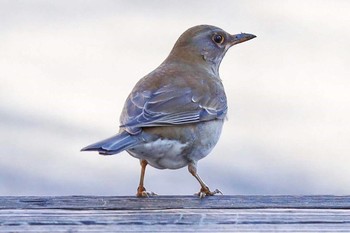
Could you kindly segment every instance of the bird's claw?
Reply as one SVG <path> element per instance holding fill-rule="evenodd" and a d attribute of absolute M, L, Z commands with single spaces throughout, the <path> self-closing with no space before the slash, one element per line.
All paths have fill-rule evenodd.
<path fill-rule="evenodd" d="M 223 195 L 223 194 L 220 190 L 216 189 L 214 191 L 210 191 L 209 188 L 201 188 L 200 192 L 196 193 L 195 195 L 199 196 L 199 198 L 203 198 L 207 196 L 212 196 L 216 194 L 219 194 Z"/>
<path fill-rule="evenodd" d="M 141 193 L 141 197 L 146 197 L 157 196 L 157 194 L 151 191 L 144 191 Z"/>
<path fill-rule="evenodd" d="M 138 197 L 145 197 L 147 198 L 153 196 L 157 196 L 157 194 L 151 191 L 146 191 L 146 189 L 144 188 L 140 190 L 139 189 L 136 195 Z"/>

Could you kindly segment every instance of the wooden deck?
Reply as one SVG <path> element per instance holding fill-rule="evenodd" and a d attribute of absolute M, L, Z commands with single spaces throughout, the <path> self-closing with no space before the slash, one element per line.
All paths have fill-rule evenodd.
<path fill-rule="evenodd" d="M 29 196 L 6 196 L 0 197 L 0 232 L 127 232 L 281 232 L 350 232 L 350 196 L 237 196 L 219 195 L 202 199 L 194 196 L 159 196 L 148 198 L 138 198 L 126 196 L 51 196 L 47 197 Z"/>

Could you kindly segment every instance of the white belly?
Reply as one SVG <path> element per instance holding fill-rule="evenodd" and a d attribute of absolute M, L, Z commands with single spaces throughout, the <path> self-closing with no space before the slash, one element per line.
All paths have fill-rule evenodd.
<path fill-rule="evenodd" d="M 142 145 L 129 150 L 128 151 L 132 156 L 141 159 L 146 159 L 150 165 L 159 169 L 166 169 L 164 168 L 173 169 L 177 169 L 186 166 L 189 162 L 183 154 L 183 151 L 187 145 L 187 143 L 184 144 L 176 140 L 162 139 L 158 139 L 158 140 L 151 142 L 146 143 Z"/>
<path fill-rule="evenodd" d="M 201 123 L 197 123 L 195 128 L 191 131 L 190 136 L 188 130 L 185 135 L 181 135 L 181 139 L 185 138 L 185 143 L 175 138 L 163 138 L 159 137 L 153 141 L 151 140 L 138 145 L 128 150 L 128 153 L 134 157 L 140 159 L 144 159 L 148 161 L 149 165 L 159 169 L 176 169 L 184 167 L 192 162 L 196 162 L 209 154 L 216 144 L 220 136 L 223 123 L 222 119 L 221 120 L 211 121 Z"/>

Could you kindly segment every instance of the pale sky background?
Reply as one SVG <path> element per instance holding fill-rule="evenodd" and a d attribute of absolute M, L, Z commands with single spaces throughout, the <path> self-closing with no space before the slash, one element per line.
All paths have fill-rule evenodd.
<path fill-rule="evenodd" d="M 231 48 L 222 62 L 220 73 L 226 89 L 229 103 L 228 119 L 219 143 L 210 155 L 199 162 L 199 173 L 212 189 L 218 188 L 225 194 L 350 194 L 350 1 L 331 0 L 277 1 L 70 1 L 2 1 L 0 8 L 0 195 L 134 195 L 138 184 L 140 168 L 138 161 L 126 153 L 105 157 L 92 153 L 78 152 L 82 147 L 112 135 L 118 130 L 118 121 L 124 101 L 136 82 L 159 65 L 166 57 L 179 35 L 188 28 L 200 24 L 216 25 L 233 34 L 243 32 L 256 34 L 258 38 Z M 146 188 L 160 194 L 192 194 L 199 190 L 199 185 L 185 168 L 178 170 L 159 170 L 149 167 L 146 176 Z"/>

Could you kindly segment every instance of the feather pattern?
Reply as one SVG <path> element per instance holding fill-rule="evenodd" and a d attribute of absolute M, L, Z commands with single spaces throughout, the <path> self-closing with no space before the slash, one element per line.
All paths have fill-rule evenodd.
<path fill-rule="evenodd" d="M 165 77 L 161 78 L 163 72 L 154 74 L 150 77 L 147 76 L 138 83 L 126 101 L 121 120 L 121 127 L 125 128 L 129 133 L 136 134 L 140 132 L 142 127 L 163 126 L 185 124 L 224 118 L 227 111 L 227 105 L 226 98 L 221 81 L 217 78 L 201 79 L 199 76 L 189 77 L 187 73 L 187 79 L 179 77 L 172 78 L 173 82 L 167 82 L 164 86 L 161 80 L 168 80 L 173 77 Z M 151 77 L 157 81 L 152 83 L 161 83 L 157 87 L 144 85 L 149 82 Z"/>
<path fill-rule="evenodd" d="M 140 142 L 141 139 L 137 137 L 131 135 L 125 131 L 124 131 L 119 134 L 115 135 L 111 137 L 95 143 L 85 147 L 80 151 L 97 151 L 101 154 L 106 155 L 110 155 L 118 153 L 124 150 L 126 150 L 136 145 Z"/>

